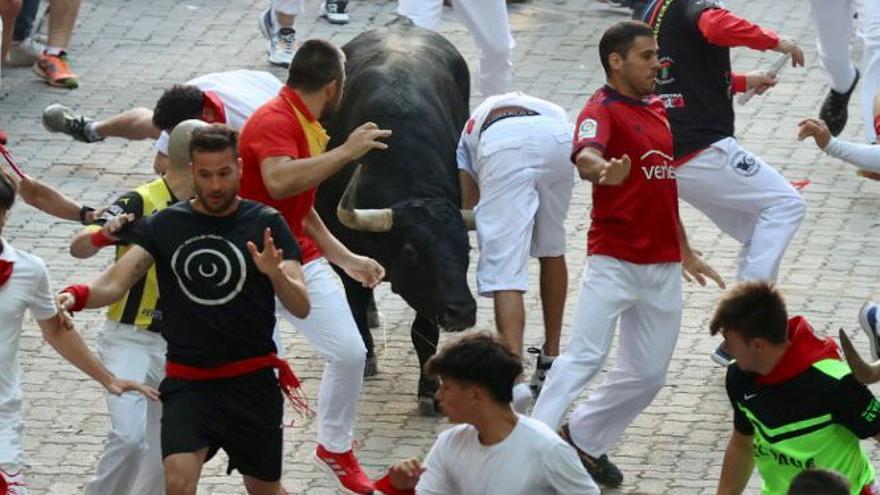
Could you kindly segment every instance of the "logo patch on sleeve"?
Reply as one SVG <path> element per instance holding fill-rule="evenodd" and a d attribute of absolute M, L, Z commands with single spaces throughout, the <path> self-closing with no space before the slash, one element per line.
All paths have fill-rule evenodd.
<path fill-rule="evenodd" d="M 578 129 L 578 140 L 585 139 L 596 138 L 598 125 L 596 121 L 592 119 L 585 119 L 580 125 Z"/>

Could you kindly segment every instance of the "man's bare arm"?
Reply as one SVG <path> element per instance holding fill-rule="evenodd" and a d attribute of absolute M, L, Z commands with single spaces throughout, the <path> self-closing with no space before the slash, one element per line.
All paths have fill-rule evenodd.
<path fill-rule="evenodd" d="M 130 248 L 121 259 L 109 267 L 96 279 L 92 283 L 88 284 L 89 288 L 88 298 L 85 302 L 85 308 L 98 308 L 107 306 L 117 301 L 139 280 L 144 277 L 154 262 L 153 257 L 142 247 L 135 245 Z M 58 295 L 56 299 L 60 309 L 69 310 L 74 307 L 75 299 L 71 293 L 63 292 Z"/>
<path fill-rule="evenodd" d="M 746 435 L 733 430 L 724 456 L 722 470 L 716 495 L 739 495 L 743 493 L 754 468 L 753 445 L 753 437 Z"/>

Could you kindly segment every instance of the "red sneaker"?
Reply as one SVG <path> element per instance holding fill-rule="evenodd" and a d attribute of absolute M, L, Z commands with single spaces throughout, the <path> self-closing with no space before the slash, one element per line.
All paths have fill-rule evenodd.
<path fill-rule="evenodd" d="M 325 449 L 322 445 L 318 444 L 314 456 L 314 462 L 321 468 L 333 477 L 344 493 L 358 495 L 370 495 L 374 493 L 375 489 L 372 483 L 361 468 L 353 450 L 342 453 L 332 453 Z"/>
<path fill-rule="evenodd" d="M 67 54 L 63 52 L 59 55 L 49 55 L 44 51 L 33 65 L 33 69 L 34 73 L 43 79 L 51 86 L 71 89 L 75 89 L 79 86 L 77 76 L 71 71 L 68 60 Z"/>

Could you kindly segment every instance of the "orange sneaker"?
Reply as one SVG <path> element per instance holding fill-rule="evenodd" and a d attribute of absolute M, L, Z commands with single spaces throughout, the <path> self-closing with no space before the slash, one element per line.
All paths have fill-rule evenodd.
<path fill-rule="evenodd" d="M 36 75 L 43 79 L 51 86 L 70 89 L 74 89 L 79 86 L 77 77 L 70 69 L 66 52 L 62 52 L 58 55 L 50 55 L 43 51 L 33 66 L 33 70 Z"/>
<path fill-rule="evenodd" d="M 326 450 L 322 445 L 318 444 L 314 456 L 314 462 L 323 470 L 330 474 L 344 493 L 358 495 L 369 495 L 374 493 L 375 489 L 373 484 L 360 467 L 359 463 L 352 450 L 342 453 L 333 453 Z"/>

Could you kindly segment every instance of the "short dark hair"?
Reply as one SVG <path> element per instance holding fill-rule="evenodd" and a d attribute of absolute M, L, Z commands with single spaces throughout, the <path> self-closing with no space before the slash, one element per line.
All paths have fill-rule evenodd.
<path fill-rule="evenodd" d="M 807 469 L 799 473 L 792 481 L 788 490 L 787 495 L 849 495 L 850 491 L 849 486 L 849 481 L 842 475 L 834 471 L 823 469 Z"/>
<path fill-rule="evenodd" d="M 168 131 L 184 120 L 201 118 L 204 110 L 204 93 L 197 87 L 193 85 L 185 85 L 177 84 L 166 90 L 158 100 L 154 109 L 152 120 L 154 126 L 163 131 Z"/>
<path fill-rule="evenodd" d="M 189 153 L 191 161 L 196 152 L 217 152 L 229 149 L 236 158 L 238 155 L 238 132 L 226 125 L 222 124 L 213 124 L 207 126 L 194 129 L 192 132 L 189 148 Z"/>
<path fill-rule="evenodd" d="M 610 54 L 616 53 L 625 58 L 636 38 L 641 36 L 654 37 L 653 29 L 648 25 L 640 21 L 627 20 L 618 22 L 607 29 L 600 40 L 599 45 L 600 60 L 607 77 L 611 74 L 609 59 Z"/>
<path fill-rule="evenodd" d="M 509 349 L 500 339 L 486 333 L 475 333 L 463 337 L 446 345 L 424 365 L 427 374 L 443 378 L 449 378 L 485 387 L 493 399 L 500 404 L 509 404 L 512 400 L 512 389 L 516 378 L 522 374 L 523 370 L 520 358 Z"/>
<path fill-rule="evenodd" d="M 710 323 L 710 334 L 715 335 L 722 330 L 735 332 L 748 341 L 759 336 L 771 343 L 778 344 L 784 343 L 787 339 L 788 317 L 784 300 L 780 292 L 771 282 L 761 280 L 741 283 L 732 288 L 723 296 L 718 305 Z"/>
<path fill-rule="evenodd" d="M 0 169 L 0 208 L 7 212 L 11 209 L 15 201 L 17 189 L 17 185 L 13 178 L 4 170 Z"/>
<path fill-rule="evenodd" d="M 311 39 L 304 42 L 297 51 L 290 65 L 288 78 L 286 84 L 290 87 L 308 93 L 317 91 L 326 85 L 334 81 L 342 81 L 344 76 L 344 63 L 345 57 L 343 53 L 337 46 L 330 42 L 322 39 Z"/>

